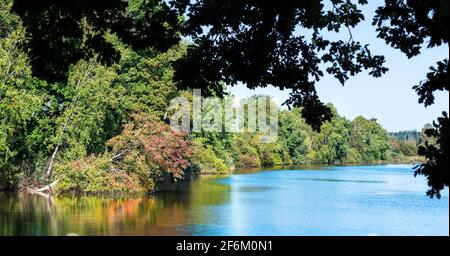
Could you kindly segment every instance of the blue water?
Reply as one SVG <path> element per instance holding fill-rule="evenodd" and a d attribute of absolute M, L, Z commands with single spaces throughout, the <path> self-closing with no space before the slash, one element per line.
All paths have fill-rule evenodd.
<path fill-rule="evenodd" d="M 391 235 L 449 235 L 449 192 L 445 191 L 441 200 L 431 199 L 425 196 L 427 188 L 424 177 L 414 178 L 411 165 L 387 165 L 385 166 L 358 166 L 332 167 L 320 170 L 282 170 L 236 175 L 213 181 L 230 187 L 230 197 L 227 203 L 193 209 L 192 216 L 201 215 L 214 216 L 212 220 L 201 224 L 197 223 L 190 226 L 190 231 L 196 235 L 305 235 L 309 236 L 334 235 L 342 236 Z"/>
<path fill-rule="evenodd" d="M 411 165 L 384 165 L 378 166 L 302 167 L 277 170 L 273 169 L 261 170 L 241 170 L 232 175 L 223 178 L 205 177 L 189 182 L 179 183 L 168 188 L 169 192 L 160 193 L 155 196 L 143 197 L 62 197 L 48 198 L 23 194 L 0 194 L 0 235 L 65 235 L 72 233 L 83 235 L 252 235 L 341 236 L 362 236 L 375 235 L 384 236 L 449 235 L 449 190 L 444 190 L 442 200 L 431 199 L 426 196 L 427 186 L 424 177 L 414 177 Z"/>

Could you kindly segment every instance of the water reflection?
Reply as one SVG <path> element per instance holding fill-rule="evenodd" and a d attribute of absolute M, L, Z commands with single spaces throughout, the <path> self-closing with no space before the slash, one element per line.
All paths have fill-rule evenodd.
<path fill-rule="evenodd" d="M 442 200 L 432 200 L 425 196 L 427 181 L 422 177 L 414 178 L 412 165 L 386 165 L 384 166 L 328 166 L 279 168 L 262 170 L 258 169 L 244 169 L 225 177 L 205 177 L 186 182 L 161 185 L 156 196 L 114 197 L 62 197 L 54 198 L 23 194 L 0 194 L 0 235 L 66 235 L 72 233 L 82 235 L 310 235 L 349 235 L 364 236 L 369 234 L 390 235 L 449 235 L 449 189 L 444 190 Z"/>
<path fill-rule="evenodd" d="M 172 192 L 162 193 L 156 196 L 140 197 L 46 197 L 38 195 L 0 193 L 0 235 L 65 235 L 69 234 L 88 235 L 190 235 L 184 227 L 191 223 L 206 223 L 210 217 L 199 214 L 189 217 L 188 210 L 192 208 L 225 203 L 229 200 L 229 188 L 224 185 L 205 182 L 204 178 L 192 182 L 173 185 Z"/>

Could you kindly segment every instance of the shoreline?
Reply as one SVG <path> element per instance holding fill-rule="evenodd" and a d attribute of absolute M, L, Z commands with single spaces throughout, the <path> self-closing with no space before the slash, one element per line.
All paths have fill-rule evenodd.
<path fill-rule="evenodd" d="M 227 177 L 236 174 L 256 173 L 261 171 L 278 170 L 292 170 L 299 168 L 303 170 L 307 170 L 307 168 L 316 169 L 318 170 L 326 167 L 343 166 L 372 166 L 395 165 L 408 165 L 421 164 L 419 163 L 404 162 L 382 161 L 384 162 L 360 163 L 351 163 L 329 164 L 313 164 L 285 165 L 278 165 L 262 167 L 239 167 L 233 168 L 229 173 L 202 173 L 200 172 L 187 174 L 185 179 L 175 182 L 166 181 L 166 184 L 173 185 L 175 184 L 191 182 L 196 179 L 201 178 L 214 178 Z M 114 199 L 114 198 L 147 197 L 151 197 L 160 194 L 170 192 L 170 190 L 162 189 L 157 189 L 147 192 L 129 192 L 125 191 L 121 192 L 107 192 L 109 191 L 94 193 L 78 192 L 55 194 L 50 193 L 45 196 L 65 197 L 78 197 L 109 198 Z M 42 195 L 34 193 L 29 193 L 23 190 L 13 190 L 9 191 L 0 191 L 0 193 L 29 195 Z M 163 186 L 164 182 L 159 185 Z"/>

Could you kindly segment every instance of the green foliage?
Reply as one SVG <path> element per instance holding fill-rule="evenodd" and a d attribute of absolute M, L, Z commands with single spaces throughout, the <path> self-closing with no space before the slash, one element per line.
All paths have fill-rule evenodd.
<path fill-rule="evenodd" d="M 215 150 L 214 150 L 212 145 L 205 142 L 207 142 L 206 138 L 198 138 L 193 140 L 194 152 L 192 159 L 193 164 L 199 169 L 200 173 L 205 174 L 220 174 L 227 173 L 229 169 L 225 164 L 223 160 L 216 156 Z"/>
<path fill-rule="evenodd" d="M 326 72 L 335 77 L 342 83 L 364 70 L 368 70 L 370 75 L 378 77 L 387 71 L 384 65 L 384 57 L 373 54 L 365 44 L 352 40 L 338 40 L 326 36 L 329 31 L 338 32 L 358 25 L 364 18 L 360 9 L 368 1 L 345 1 L 341 0 L 325 1 L 334 8 L 329 9 L 322 1 L 311 0 L 297 1 L 285 1 L 281 4 L 275 0 L 260 1 L 242 0 L 238 1 L 220 0 L 210 1 L 204 0 L 173 2 L 182 12 L 189 11 L 185 30 L 194 43 L 188 47 L 187 54 L 177 62 L 176 79 L 186 88 L 193 85 L 203 89 L 210 88 L 222 94 L 220 83 L 224 82 L 232 86 L 241 82 L 251 89 L 265 87 L 269 84 L 281 89 L 292 89 L 291 97 L 287 104 L 294 107 L 300 107 L 304 118 L 315 130 L 319 130 L 322 123 L 331 119 L 331 112 L 319 99 L 314 85 Z M 309 40 L 301 33 L 295 33 L 299 29 L 313 37 Z M 320 70 L 322 65 L 326 67 L 324 71 Z"/>
<path fill-rule="evenodd" d="M 148 191 L 154 189 L 156 183 L 166 178 L 181 179 L 192 162 L 203 173 L 223 173 L 233 166 L 248 167 L 316 163 L 352 163 L 402 159 L 415 155 L 416 144 L 420 144 L 420 152 L 429 162 L 418 167 L 417 174 L 427 175 L 431 188 L 429 196 L 439 196 L 439 191 L 448 185 L 448 167 L 444 157 L 447 152 L 448 117 L 445 113 L 437 124 L 424 130 L 416 143 L 407 139 L 392 139 L 376 121 L 359 117 L 351 122 L 340 116 L 334 107 L 320 102 L 314 85 L 324 74 L 319 65 L 328 65 L 326 71 L 342 82 L 367 69 L 375 78 L 386 72 L 383 56 L 372 55 L 368 48 L 350 38 L 348 42 L 327 40 L 324 32 L 355 26 L 364 18 L 358 7 L 368 1 L 332 1 L 333 9 L 327 12 L 319 1 L 294 2 L 280 5 L 277 1 L 145 1 L 141 0 L 115 1 L 106 7 L 101 1 L 92 0 L 86 1 L 50 0 L 46 1 L 4 0 L 0 4 L 0 190 L 17 188 L 27 182 L 42 185 L 54 177 L 60 180 L 57 189 L 60 193 L 69 192 Z M 173 131 L 164 123 L 170 99 L 186 92 L 177 89 L 195 86 L 219 96 L 223 95 L 225 84 L 233 85 L 240 81 L 252 88 L 271 84 L 282 89 L 293 89 L 287 105 L 295 108 L 280 112 L 278 141 L 270 144 L 261 143 L 261 132 L 232 134 L 201 132 L 187 135 Z M 378 9 L 375 21 L 380 37 L 410 56 L 418 55 L 425 39 L 430 39 L 429 47 L 448 43 L 448 34 L 442 32 L 445 23 L 439 22 L 439 15 L 448 20 L 448 1 L 441 8 L 436 1 L 386 1 L 385 7 Z M 438 90 L 448 90 L 448 60 L 443 60 L 427 75 L 427 80 L 414 88 L 426 106 L 434 103 L 433 93 Z M 309 41 L 294 33 L 296 26 L 311 31 L 313 38 Z M 189 36 L 195 44 L 178 44 L 182 34 Z M 180 18 L 190 5 L 187 21 Z M 11 14 L 11 7 L 19 15 Z"/>
<path fill-rule="evenodd" d="M 146 114 L 133 114 L 121 133 L 107 142 L 109 149 L 103 155 L 97 156 L 93 155 L 61 165 L 56 168 L 56 176 L 60 182 L 55 190 L 61 193 L 73 192 L 80 193 L 125 192 L 148 192 L 154 189 L 157 182 L 167 177 L 181 179 L 185 170 L 190 166 L 189 160 L 192 156 L 192 149 L 184 134 L 174 131 L 167 125 L 160 122 L 157 117 Z"/>
<path fill-rule="evenodd" d="M 423 47 L 432 48 L 442 46 L 449 46 L 448 30 L 449 16 L 449 1 L 401 1 L 387 0 L 384 5 L 378 8 L 374 18 L 373 25 L 377 26 L 378 36 L 386 41 L 390 45 L 395 48 L 399 49 L 410 58 L 419 55 Z M 440 191 L 449 185 L 449 168 L 448 161 L 444 160 L 448 157 L 448 128 L 449 118 L 447 113 L 438 119 L 438 123 L 431 128 L 427 134 L 434 138 L 440 149 L 433 145 L 422 145 L 420 148 L 421 155 L 426 157 L 428 162 L 417 166 L 417 174 L 423 175 L 427 177 L 429 181 L 430 189 L 428 193 L 429 197 L 440 196 Z M 427 107 L 434 104 L 435 100 L 435 92 L 440 91 L 449 91 L 450 85 L 449 77 L 448 54 L 443 60 L 438 62 L 435 67 L 431 67 L 426 79 L 413 87 L 419 97 L 419 103 L 423 103 Z"/>
<path fill-rule="evenodd" d="M 101 63 L 107 65 L 120 60 L 120 55 L 114 45 L 105 39 L 105 34 L 109 32 L 117 35 L 122 41 L 138 50 L 152 47 L 161 51 L 165 51 L 180 41 L 180 23 L 179 14 L 169 8 L 166 2 L 160 0 L 144 1 L 140 0 L 118 1 L 110 1 L 106 4 L 100 0 L 82 0 L 78 1 L 66 0 L 52 0 L 40 1 L 14 0 L 13 10 L 21 17 L 27 28 L 27 35 L 30 39 L 26 46 L 30 51 L 34 75 L 49 82 L 66 82 L 68 73 L 69 67 L 84 59 L 89 59 L 96 55 L 100 56 Z"/>
<path fill-rule="evenodd" d="M 291 161 L 287 160 L 286 163 L 292 162 L 294 164 L 304 164 L 308 162 L 308 157 L 307 157 L 311 150 L 312 144 L 311 137 L 312 131 L 311 127 L 307 125 L 303 118 L 301 118 L 301 110 L 296 108 L 291 111 L 284 111 L 280 112 L 279 117 L 279 139 L 281 144 L 283 148 L 287 150 L 286 154 L 288 155 Z"/>
<path fill-rule="evenodd" d="M 427 136 L 435 139 L 435 143 L 431 143 L 425 140 L 425 145 L 420 146 L 419 150 L 419 154 L 426 157 L 429 162 L 416 166 L 416 175 L 423 175 L 427 177 L 430 190 L 427 192 L 428 196 L 433 197 L 441 198 L 441 191 L 449 186 L 449 168 L 448 159 L 449 149 L 448 145 L 449 135 L 449 119 L 447 113 L 444 112 L 442 117 L 438 118 L 438 122 L 434 122 L 433 127 L 426 130 L 425 133 Z"/>
<path fill-rule="evenodd" d="M 251 142 L 253 138 L 252 134 L 247 132 L 241 132 L 235 136 L 233 143 L 233 147 L 236 153 L 235 158 L 236 156 L 237 166 L 242 167 L 257 167 L 261 166 L 261 161 L 257 150 Z"/>
<path fill-rule="evenodd" d="M 122 132 L 122 125 L 132 112 L 151 112 L 162 116 L 169 100 L 176 91 L 172 78 L 171 62 L 183 54 L 183 46 L 176 47 L 162 54 L 150 49 L 138 53 L 120 41 L 118 37 L 104 33 L 105 40 L 122 53 L 122 57 L 118 63 L 110 67 L 102 65 L 102 55 L 91 55 L 90 59 L 80 61 L 71 66 L 65 75 L 67 79 L 66 83 L 47 83 L 33 77 L 26 52 L 23 46 L 27 45 L 26 32 L 18 17 L 10 12 L 12 1 L 2 1 L 0 11 L 0 71 L 0 189 L 15 189 L 22 183 L 27 182 L 31 184 L 48 182 L 44 175 L 54 161 L 59 167 L 94 154 L 102 154 L 107 150 L 105 142 Z M 61 56 L 56 53 L 54 57 Z M 64 67 L 58 66 L 62 71 Z"/>
<path fill-rule="evenodd" d="M 10 5 L 10 1 L 5 1 L 0 6 L 1 10 L 0 14 L 1 24 L 0 31 L 1 35 L 0 40 L 0 189 L 12 189 L 18 182 L 22 173 L 30 170 L 35 163 L 33 157 L 35 154 L 32 143 L 38 143 L 40 142 L 31 141 L 29 136 L 33 129 L 33 124 L 36 122 L 37 114 L 43 106 L 44 97 L 40 89 L 41 82 L 31 77 L 31 71 L 28 64 L 28 58 L 21 46 L 25 42 L 24 29 L 19 20 L 8 12 Z"/>
<path fill-rule="evenodd" d="M 420 136 L 420 132 L 419 132 L 415 130 L 411 131 L 407 131 L 391 132 L 389 133 L 389 137 L 393 139 L 404 141 L 411 141 L 416 142 L 419 140 Z"/>
<path fill-rule="evenodd" d="M 314 148 L 316 151 L 315 158 L 315 162 L 327 163 L 330 164 L 338 162 L 342 164 L 345 160 L 346 156 L 349 146 L 349 122 L 345 118 L 338 116 L 337 112 L 333 106 L 329 105 L 330 109 L 332 109 L 335 113 L 333 119 L 322 126 L 321 132 L 316 134 L 314 137 Z"/>
<path fill-rule="evenodd" d="M 350 123 L 349 134 L 349 146 L 356 149 L 359 153 L 361 161 L 366 162 L 370 162 L 378 160 L 386 160 L 386 154 L 389 147 L 388 144 L 388 134 L 385 129 L 380 126 L 374 119 L 368 120 L 361 116 L 356 118 Z"/>
<path fill-rule="evenodd" d="M 123 170 L 115 169 L 112 162 L 106 157 L 88 157 L 80 160 L 76 160 L 67 164 L 61 165 L 57 165 L 55 171 L 60 180 L 55 189 L 55 192 L 60 193 L 92 193 L 119 192 L 147 192 L 140 182 L 137 174 L 129 174 Z"/>
<path fill-rule="evenodd" d="M 103 152 L 105 148 L 105 141 L 120 132 L 120 125 L 126 114 L 121 101 L 121 88 L 115 87 L 113 82 L 117 76 L 113 69 L 104 67 L 94 60 L 90 61 L 83 61 L 72 67 L 69 73 L 69 80 L 67 86 L 64 87 L 62 92 L 66 101 L 58 106 L 62 109 L 62 114 L 56 120 L 57 131 L 52 145 L 58 145 L 62 146 L 63 155 L 66 160 L 75 160 L 90 154 Z"/>
<path fill-rule="evenodd" d="M 114 43 L 121 54 L 121 60 L 114 66 L 118 75 L 115 81 L 116 86 L 122 86 L 122 98 L 121 104 L 125 106 L 130 112 L 138 112 L 153 113 L 160 117 L 164 116 L 168 108 L 170 100 L 176 97 L 178 93 L 176 85 L 173 81 L 173 75 L 174 71 L 171 65 L 173 61 L 181 57 L 185 51 L 185 45 L 176 46 L 163 53 L 151 49 L 138 52 L 134 51 L 129 47 L 120 42 L 118 38 L 110 35 L 109 38 Z"/>

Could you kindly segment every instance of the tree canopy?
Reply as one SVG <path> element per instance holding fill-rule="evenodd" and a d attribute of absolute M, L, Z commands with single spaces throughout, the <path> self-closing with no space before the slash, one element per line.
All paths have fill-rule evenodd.
<path fill-rule="evenodd" d="M 251 89 L 269 85 L 293 91 L 285 104 L 296 110 L 313 130 L 335 135 L 322 137 L 322 141 L 339 153 L 331 154 L 331 149 L 310 143 L 310 148 L 317 149 L 321 158 L 331 162 L 349 155 L 357 156 L 369 161 L 369 156 L 354 153 L 358 151 L 366 152 L 362 144 L 345 132 L 349 129 L 359 133 L 360 126 L 365 127 L 378 139 L 371 144 L 380 154 L 376 158 L 384 158 L 385 133 L 370 120 L 356 120 L 350 123 L 338 117 L 333 109 L 320 101 L 315 85 L 326 74 L 334 76 L 342 85 L 351 77 L 365 71 L 374 77 L 380 77 L 389 70 L 384 66 L 386 57 L 372 53 L 366 43 L 354 40 L 351 30 L 365 19 L 360 7 L 367 4 L 367 0 L 307 0 L 303 1 L 247 0 L 111 0 L 107 1 L 93 0 L 8 0 L 2 2 L 0 13 L 0 68 L 0 109 L 2 116 L 0 122 L 0 167 L 11 170 L 47 163 L 44 156 L 50 155 L 50 170 L 56 154 L 62 150 L 66 153 L 60 159 L 67 159 L 87 154 L 102 154 L 106 150 L 103 142 L 122 133 L 122 125 L 133 112 L 162 116 L 168 99 L 173 96 L 175 85 L 180 89 L 199 88 L 216 95 L 226 95 L 225 85 L 235 85 L 241 82 Z M 411 58 L 420 54 L 423 47 L 448 46 L 448 0 L 385 0 L 377 10 L 373 22 L 379 37 Z M 428 158 L 428 163 L 418 167 L 417 174 L 427 175 L 431 188 L 429 196 L 438 196 L 443 187 L 448 186 L 448 164 L 443 160 L 448 152 L 448 116 L 445 112 L 426 134 L 436 138 L 437 144 L 424 144 L 419 152 Z M 449 89 L 447 56 L 432 68 L 424 81 L 414 87 L 419 96 L 419 102 L 427 106 L 434 104 L 434 92 Z M 285 153 L 278 150 L 277 156 L 268 156 L 269 149 L 252 144 L 245 139 L 249 151 L 241 157 L 246 162 L 279 162 Z M 306 152 L 304 147 L 297 148 L 289 141 L 285 141 L 289 153 Z M 346 34 L 348 39 L 336 40 L 329 36 L 330 32 Z M 286 118 L 286 126 L 297 127 L 303 124 L 291 122 Z M 306 134 L 300 134 L 298 140 L 306 141 Z M 185 46 L 179 44 L 183 38 L 190 43 Z M 164 92 L 162 98 L 152 91 Z M 87 106 L 92 102 L 98 109 Z"/>
<path fill-rule="evenodd" d="M 449 1 L 441 0 L 432 1 L 420 0 L 406 0 L 400 1 L 390 0 L 386 0 L 385 5 L 378 8 L 373 23 L 377 27 L 378 35 L 393 47 L 399 49 L 410 58 L 419 55 L 424 47 L 432 48 L 444 45 L 449 46 L 448 36 L 449 12 Z M 433 197 L 435 196 L 440 197 L 440 192 L 444 187 L 449 185 L 449 164 L 444 160 L 448 155 L 449 146 L 448 143 L 449 119 L 448 115 L 445 111 L 442 117 L 439 117 L 436 123 L 427 132 L 428 135 L 437 138 L 439 145 L 425 145 L 421 147 L 420 153 L 427 157 L 428 162 L 417 167 L 416 175 L 423 175 L 427 177 L 431 188 L 427 195 Z M 435 67 L 431 67 L 426 79 L 413 87 L 419 96 L 419 102 L 424 104 L 427 107 L 434 104 L 435 100 L 434 93 L 437 91 L 450 91 L 448 57 L 446 55 L 443 60 L 438 62 Z"/>

